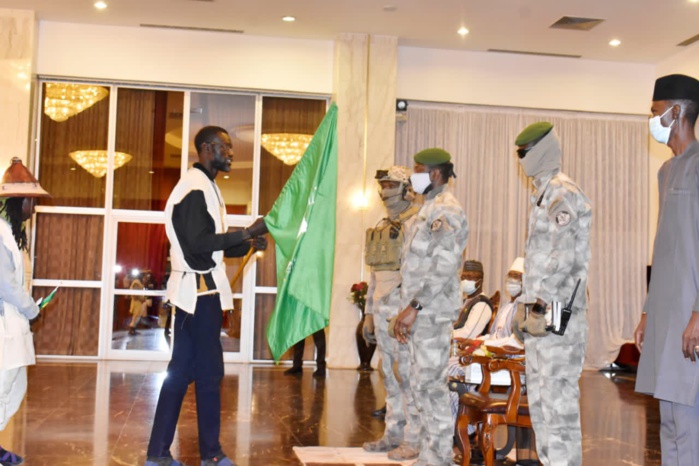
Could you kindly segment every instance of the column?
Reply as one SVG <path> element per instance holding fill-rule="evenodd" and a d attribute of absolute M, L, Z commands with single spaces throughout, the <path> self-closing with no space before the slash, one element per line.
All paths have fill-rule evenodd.
<path fill-rule="evenodd" d="M 29 148 L 30 128 L 31 92 L 31 78 L 33 70 L 35 51 L 36 22 L 34 12 L 25 10 L 0 9 L 0 106 L 3 110 L 0 114 L 0 174 L 8 167 L 12 157 L 20 157 L 28 165 L 27 160 Z"/>
<path fill-rule="evenodd" d="M 338 106 L 338 182 L 336 250 L 334 279 L 328 343 L 328 365 L 334 368 L 355 368 L 360 365 L 354 335 L 359 321 L 359 311 L 347 300 L 352 284 L 369 279 L 368 269 L 364 267 L 363 254 L 365 230 L 375 225 L 385 214 L 377 192 L 377 186 L 374 176 L 377 169 L 387 168 L 394 163 L 395 133 L 395 101 L 397 81 L 397 38 L 388 36 L 371 36 L 364 34 L 341 34 L 335 42 L 334 98 Z"/>

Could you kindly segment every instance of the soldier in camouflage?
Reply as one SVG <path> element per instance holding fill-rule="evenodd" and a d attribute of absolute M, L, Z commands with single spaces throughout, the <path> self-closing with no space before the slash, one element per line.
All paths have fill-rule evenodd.
<path fill-rule="evenodd" d="M 384 435 L 379 440 L 364 443 L 363 447 L 366 451 L 377 452 L 387 452 L 390 459 L 401 461 L 418 457 L 419 420 L 409 387 L 410 372 L 409 353 L 407 346 L 400 344 L 388 335 L 388 321 L 397 315 L 400 310 L 400 286 L 401 282 L 400 262 L 378 257 L 367 257 L 367 263 L 372 264 L 370 280 L 366 300 L 366 317 L 364 321 L 363 334 L 366 341 L 377 345 L 381 358 L 381 370 L 386 393 L 386 410 Z M 390 229 L 391 237 L 397 242 L 394 246 L 402 248 L 402 241 L 413 222 L 419 206 L 412 203 L 410 199 L 414 197 L 409 187 L 410 171 L 407 167 L 394 166 L 387 170 L 378 170 L 376 176 L 379 186 L 379 193 L 389 217 L 380 223 Z"/>
<path fill-rule="evenodd" d="M 401 264 L 401 305 L 403 309 L 395 320 L 394 333 L 400 343 L 407 344 L 410 355 L 410 386 L 420 419 L 420 454 L 416 466 L 446 466 L 452 464 L 453 431 L 447 385 L 447 370 L 452 326 L 461 308 L 460 269 L 469 231 L 466 217 L 460 204 L 448 188 L 449 178 L 454 176 L 450 153 L 436 148 L 423 150 L 415 155 L 415 173 L 410 177 L 415 192 L 425 194 L 425 200 L 405 240 Z"/>
<path fill-rule="evenodd" d="M 581 466 L 582 454 L 579 400 L 579 383 L 585 351 L 587 332 L 586 310 L 587 302 L 586 294 L 590 249 L 591 202 L 574 182 L 560 171 L 561 159 L 560 142 L 551 122 L 539 122 L 525 128 L 515 142 L 520 163 L 526 175 L 532 178 L 535 190 L 531 202 L 523 281 L 523 301 L 529 303 L 538 303 L 548 316 L 553 302 L 568 303 L 579 280 L 580 285 L 572 307 L 573 311 L 564 334 L 560 335 L 549 332 L 543 323 L 547 318 L 537 318 L 532 311 L 526 318 L 519 311 L 514 323 L 523 334 L 526 358 L 526 379 L 530 412 L 536 439 L 538 457 L 543 465 Z"/>

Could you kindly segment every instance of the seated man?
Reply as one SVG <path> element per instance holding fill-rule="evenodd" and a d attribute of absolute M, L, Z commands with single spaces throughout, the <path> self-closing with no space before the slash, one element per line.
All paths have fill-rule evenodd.
<path fill-rule="evenodd" d="M 523 265 L 523 258 L 519 257 L 512 264 L 506 276 L 506 289 L 507 293 L 510 297 L 510 301 L 502 306 L 497 313 L 490 333 L 476 339 L 486 341 L 495 346 L 521 346 L 512 336 L 512 319 L 515 313 L 517 306 L 517 298 L 521 295 L 522 287 Z M 459 362 L 458 357 L 451 357 L 448 369 L 448 374 L 450 379 L 462 377 L 465 375 L 464 368 Z M 456 391 L 450 391 L 450 403 L 452 411 L 452 416 L 455 422 L 458 409 L 458 405 L 459 393 Z M 478 388 L 476 384 L 465 384 L 466 389 L 470 391 L 474 391 Z M 463 338 L 456 335 L 456 329 L 453 335 L 457 338 Z"/>
<path fill-rule="evenodd" d="M 473 339 L 487 333 L 487 326 L 490 321 L 493 310 L 492 304 L 487 296 L 482 293 L 482 288 L 484 275 L 482 262 L 473 260 L 464 261 L 461 277 L 461 290 L 464 296 L 464 304 L 460 314 L 454 325 L 453 338 Z"/>

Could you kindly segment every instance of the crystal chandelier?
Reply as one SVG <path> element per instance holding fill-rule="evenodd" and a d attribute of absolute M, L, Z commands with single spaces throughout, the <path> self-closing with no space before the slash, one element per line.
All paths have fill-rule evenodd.
<path fill-rule="evenodd" d="M 92 175 L 98 178 L 105 176 L 107 169 L 107 164 L 108 152 L 105 150 L 81 150 L 68 153 L 70 157 L 83 168 Z M 129 154 L 121 152 L 115 152 L 114 159 L 114 168 L 115 170 L 132 160 L 132 156 Z"/>
<path fill-rule="evenodd" d="M 104 87 L 89 85 L 62 83 L 47 83 L 45 89 L 44 112 L 51 119 L 58 122 L 62 122 L 88 108 L 104 98 L 108 95 L 108 91 Z"/>
<path fill-rule="evenodd" d="M 262 146 L 269 152 L 277 158 L 281 160 L 284 164 L 291 165 L 297 164 L 305 152 L 313 136 L 309 134 L 285 133 L 266 133 L 261 136 Z"/>

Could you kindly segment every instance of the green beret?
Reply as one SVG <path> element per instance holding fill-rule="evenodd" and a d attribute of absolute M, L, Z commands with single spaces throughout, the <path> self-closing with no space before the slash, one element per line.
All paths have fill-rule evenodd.
<path fill-rule="evenodd" d="M 553 128 L 553 124 L 549 122 L 542 121 L 530 125 L 525 128 L 517 137 L 515 143 L 516 146 L 523 146 L 544 136 Z"/>
<path fill-rule="evenodd" d="M 449 162 L 451 158 L 450 154 L 446 151 L 442 149 L 438 148 L 430 148 L 421 151 L 414 155 L 414 161 L 421 164 L 428 165 L 438 165 Z"/>

